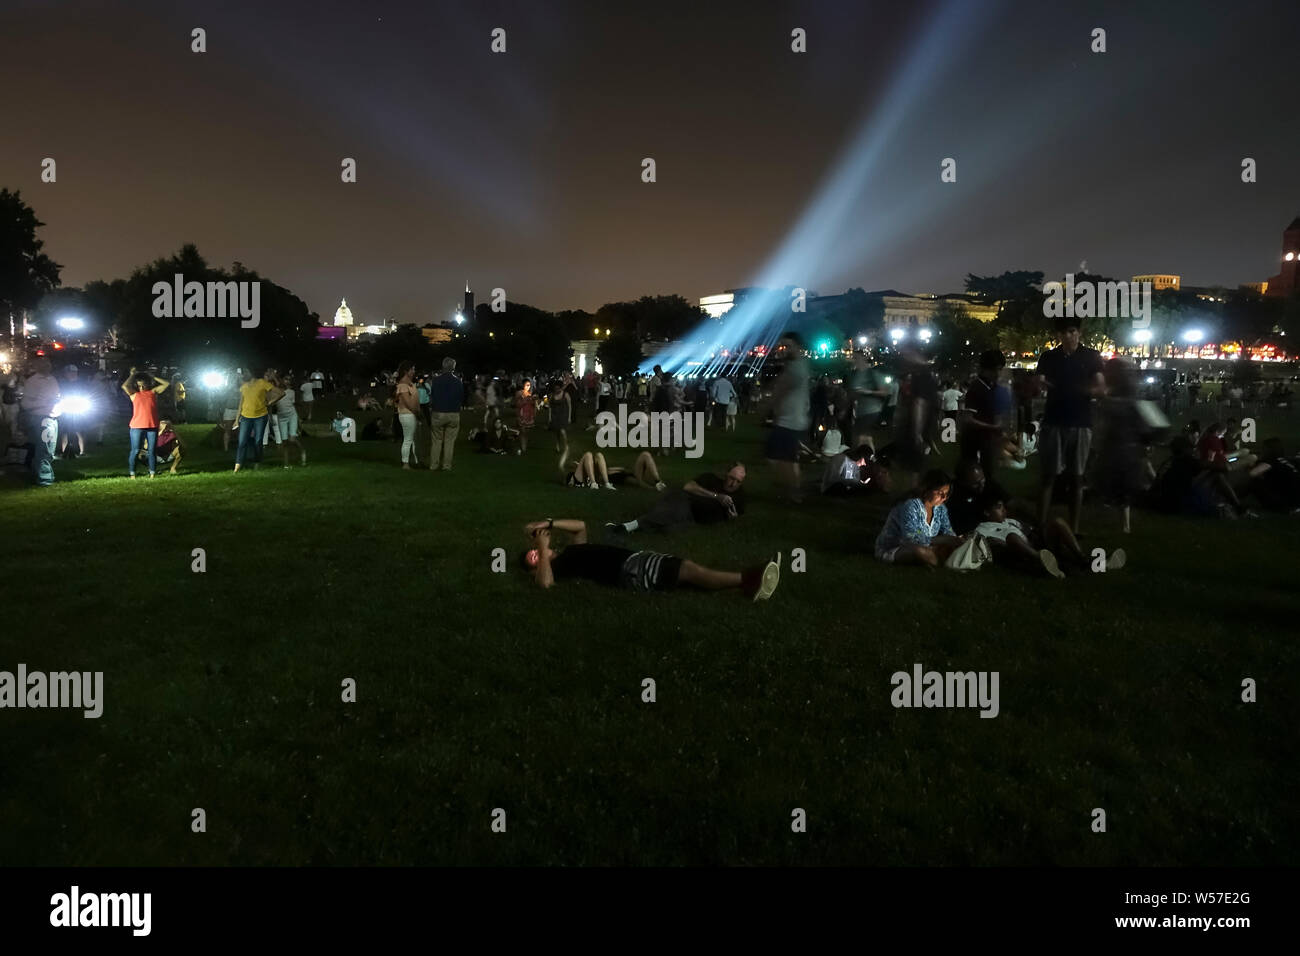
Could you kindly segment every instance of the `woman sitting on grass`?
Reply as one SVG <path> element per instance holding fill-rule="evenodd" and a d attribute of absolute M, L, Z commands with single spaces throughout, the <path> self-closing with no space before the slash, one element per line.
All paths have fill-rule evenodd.
<path fill-rule="evenodd" d="M 943 563 L 963 538 L 954 534 L 944 502 L 951 491 L 951 480 L 942 470 L 930 470 L 923 475 L 915 494 L 893 506 L 875 543 L 875 556 L 881 561 L 898 564 L 919 564 L 934 568 Z"/>

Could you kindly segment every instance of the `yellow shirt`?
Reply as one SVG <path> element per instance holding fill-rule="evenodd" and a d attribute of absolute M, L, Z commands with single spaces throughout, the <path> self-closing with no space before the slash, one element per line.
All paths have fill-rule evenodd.
<path fill-rule="evenodd" d="M 256 379 L 240 385 L 241 402 L 239 413 L 241 417 L 252 419 L 263 417 L 269 414 L 266 398 L 274 387 L 264 379 Z"/>

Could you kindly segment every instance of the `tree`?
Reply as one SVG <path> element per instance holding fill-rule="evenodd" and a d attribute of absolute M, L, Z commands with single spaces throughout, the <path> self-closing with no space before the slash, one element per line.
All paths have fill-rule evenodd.
<path fill-rule="evenodd" d="M 0 188 L 0 314 L 7 316 L 35 308 L 44 294 L 59 286 L 61 267 L 42 252 L 44 242 L 36 237 L 36 230 L 45 225 L 36 218 L 33 210 L 22 201 L 19 193 Z"/>
<path fill-rule="evenodd" d="M 601 363 L 604 374 L 619 376 L 629 376 L 635 373 L 643 358 L 640 340 L 634 330 L 620 330 L 614 332 L 597 347 L 597 357 Z"/>
<path fill-rule="evenodd" d="M 936 333 L 931 343 L 937 365 L 959 378 L 966 378 L 977 370 L 980 352 L 999 348 L 998 333 L 994 322 L 984 322 L 972 317 L 963 304 L 950 300 L 940 301 L 931 319 L 930 327 Z"/>

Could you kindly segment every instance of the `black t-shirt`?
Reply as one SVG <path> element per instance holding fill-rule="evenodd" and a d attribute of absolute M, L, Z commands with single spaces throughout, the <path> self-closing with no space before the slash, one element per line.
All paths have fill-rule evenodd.
<path fill-rule="evenodd" d="M 695 522 L 701 524 L 721 523 L 729 519 L 725 505 L 715 499 L 691 494 L 690 501 L 692 515 Z M 729 494 L 738 514 L 743 514 L 745 509 L 745 499 L 742 487 L 733 492 L 725 492 L 723 478 L 713 473 L 704 473 L 694 479 L 695 483 L 706 490 L 718 494 Z"/>
<path fill-rule="evenodd" d="M 982 512 L 985 504 L 995 498 L 999 499 L 1005 504 L 1010 500 L 1005 491 L 997 482 L 991 479 L 986 479 L 983 491 L 977 493 L 954 484 L 949 498 L 946 503 L 949 519 L 955 533 L 959 535 L 968 534 L 984 519 Z"/>
<path fill-rule="evenodd" d="M 1061 347 L 1047 351 L 1040 357 L 1037 371 L 1048 380 L 1048 388 L 1043 425 L 1061 427 L 1092 427 L 1092 417 L 1090 388 L 1094 377 L 1103 372 L 1103 363 L 1100 352 L 1081 346 L 1068 355 Z"/>
<path fill-rule="evenodd" d="M 621 571 L 626 559 L 636 552 L 629 549 L 614 546 L 595 544 L 573 544 L 566 547 L 553 558 L 550 564 L 553 576 L 557 579 L 570 578 L 584 578 L 600 584 L 617 587 L 621 582 Z"/>

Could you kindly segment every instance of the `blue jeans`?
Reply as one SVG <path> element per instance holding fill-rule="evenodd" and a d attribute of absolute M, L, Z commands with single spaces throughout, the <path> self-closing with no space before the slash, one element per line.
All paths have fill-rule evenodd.
<path fill-rule="evenodd" d="M 29 465 L 34 481 L 41 486 L 47 486 L 53 483 L 55 478 L 53 465 L 57 443 L 59 423 L 57 418 L 36 415 L 24 412 L 21 417 L 22 429 L 33 446 L 33 451 Z"/>
<path fill-rule="evenodd" d="M 130 448 L 128 460 L 128 474 L 134 476 L 138 455 L 141 449 L 142 442 L 146 444 L 148 469 L 151 475 L 155 474 L 157 466 L 156 450 L 157 428 L 130 428 Z"/>
<path fill-rule="evenodd" d="M 258 418 L 251 418 L 244 417 L 240 419 L 236 457 L 236 464 L 242 465 L 246 459 L 260 463 L 262 459 L 263 449 L 263 441 L 269 420 L 269 415 L 265 415 Z"/>

